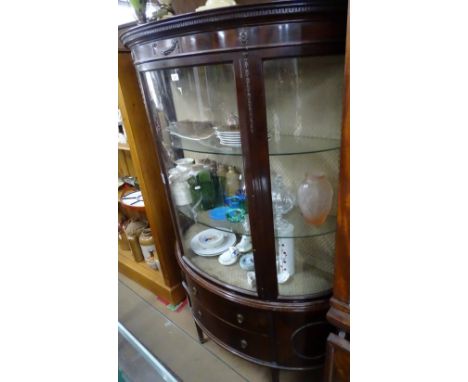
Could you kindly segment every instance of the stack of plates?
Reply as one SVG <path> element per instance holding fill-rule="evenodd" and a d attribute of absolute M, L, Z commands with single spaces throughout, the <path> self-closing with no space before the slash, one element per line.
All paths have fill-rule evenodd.
<path fill-rule="evenodd" d="M 194 253 L 200 256 L 215 256 L 219 255 L 235 244 L 236 240 L 236 236 L 235 234 L 222 231 L 214 229 L 209 229 L 199 233 L 192 238 L 190 242 L 190 246 Z"/>
<path fill-rule="evenodd" d="M 216 129 L 215 131 L 216 137 L 220 140 L 220 144 L 225 146 L 240 147 L 241 145 L 241 140 L 240 131 L 238 130 L 221 131 Z"/>

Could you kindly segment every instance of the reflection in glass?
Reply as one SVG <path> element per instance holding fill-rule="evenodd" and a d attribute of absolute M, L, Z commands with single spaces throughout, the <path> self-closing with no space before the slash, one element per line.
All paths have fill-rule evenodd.
<path fill-rule="evenodd" d="M 255 285 L 247 275 L 247 270 L 240 267 L 240 258 L 252 250 L 250 235 L 248 209 L 240 142 L 240 134 L 234 76 L 232 64 L 206 66 L 179 68 L 145 72 L 144 77 L 150 96 L 149 108 L 156 122 L 159 142 L 163 149 L 163 163 L 168 176 L 170 193 L 176 212 L 176 219 L 182 243 L 183 255 L 192 265 L 209 276 L 225 284 L 255 292 Z"/>
<path fill-rule="evenodd" d="M 278 286 L 280 296 L 299 296 L 326 291 L 332 287 L 333 277 L 334 235 L 336 227 L 337 192 L 339 177 L 339 154 L 341 131 L 341 112 L 344 60 L 342 56 L 328 56 L 324 57 L 309 57 L 269 60 L 264 62 L 265 90 L 270 160 L 272 198 L 276 241 Z"/>

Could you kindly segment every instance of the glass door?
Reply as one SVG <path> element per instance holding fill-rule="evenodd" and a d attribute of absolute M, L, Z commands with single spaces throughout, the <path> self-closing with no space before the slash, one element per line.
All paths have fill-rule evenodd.
<path fill-rule="evenodd" d="M 271 186 L 274 218 L 277 274 L 279 296 L 302 296 L 315 294 L 331 289 L 333 284 L 337 198 L 339 172 L 344 56 L 327 56 L 278 59 L 263 61 Z"/>
<path fill-rule="evenodd" d="M 161 150 L 161 159 L 164 165 L 169 185 L 173 207 L 176 213 L 176 221 L 182 242 L 183 255 L 189 263 L 203 273 L 225 285 L 249 291 L 255 291 L 255 282 L 247 200 L 242 154 L 233 64 L 210 65 L 157 70 L 144 72 L 142 77 L 149 101 L 148 107 L 157 123 L 157 132 Z"/>

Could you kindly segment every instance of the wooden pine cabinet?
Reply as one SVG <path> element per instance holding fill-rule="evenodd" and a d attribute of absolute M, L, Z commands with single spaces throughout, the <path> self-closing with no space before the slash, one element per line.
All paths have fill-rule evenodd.
<path fill-rule="evenodd" d="M 278 379 L 278 369 L 305 370 L 322 368 L 326 362 L 327 339 L 341 330 L 333 310 L 342 303 L 338 298 L 339 285 L 346 277 L 343 262 L 349 255 L 349 178 L 349 130 L 342 125 L 345 59 L 347 1 L 280 1 L 274 3 L 239 6 L 182 15 L 132 28 L 121 35 L 122 42 L 130 49 L 150 123 L 150 142 L 158 156 L 176 237 L 175 256 L 183 272 L 183 284 L 189 296 L 195 321 L 201 342 L 207 336 L 238 356 L 271 368 L 273 381 Z"/>
<path fill-rule="evenodd" d="M 136 263 L 129 252 L 119 249 L 119 271 L 133 279 L 165 300 L 175 305 L 186 297 L 181 282 L 180 270 L 174 256 L 175 236 L 160 169 L 158 160 L 152 140 L 143 102 L 139 88 L 136 75 L 129 52 L 119 52 L 118 56 L 119 60 L 118 65 L 119 92 L 118 99 L 124 125 L 126 129 L 128 144 L 131 156 L 120 152 L 119 156 L 127 155 L 125 159 L 131 158 L 132 169 L 139 182 L 145 204 L 145 214 L 152 231 L 160 266 L 160 271 L 153 270 L 143 263 Z"/>

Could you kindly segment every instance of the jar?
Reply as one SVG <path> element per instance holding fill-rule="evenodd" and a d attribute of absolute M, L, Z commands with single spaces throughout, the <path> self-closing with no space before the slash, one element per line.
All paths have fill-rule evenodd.
<path fill-rule="evenodd" d="M 140 221 L 132 220 L 126 225 L 125 229 L 125 233 L 127 237 L 132 254 L 136 262 L 140 262 L 144 261 L 144 258 L 141 247 L 139 243 L 139 236 L 146 226 L 146 224 Z"/>
<path fill-rule="evenodd" d="M 225 196 L 230 197 L 236 195 L 236 193 L 239 189 L 240 185 L 239 178 L 239 174 L 235 171 L 234 166 L 229 166 L 228 168 L 228 172 L 226 173 L 226 177 Z"/>
<path fill-rule="evenodd" d="M 150 228 L 145 228 L 141 233 L 139 237 L 139 242 L 145 262 L 153 269 L 157 269 L 156 256 L 156 250 L 151 230 Z"/>
<path fill-rule="evenodd" d="M 171 169 L 169 176 L 170 187 L 174 202 L 178 206 L 183 206 L 188 205 L 192 203 L 192 197 L 189 182 L 188 184 L 189 174 L 189 170 L 185 168 L 183 169 L 179 169 Z"/>

